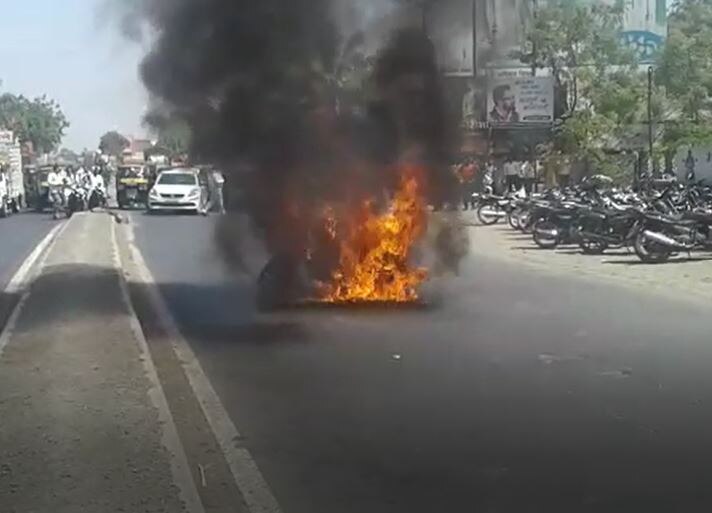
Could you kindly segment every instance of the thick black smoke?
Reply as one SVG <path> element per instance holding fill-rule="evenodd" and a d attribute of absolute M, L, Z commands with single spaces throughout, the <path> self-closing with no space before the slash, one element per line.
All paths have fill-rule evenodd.
<path fill-rule="evenodd" d="M 396 176 L 388 170 L 403 160 L 417 162 L 429 170 L 429 193 L 435 203 L 449 195 L 452 177 L 447 171 L 448 140 L 434 49 L 420 29 L 404 29 L 393 34 L 377 55 L 364 91 L 366 98 L 357 109 L 341 98 L 339 78 L 344 56 L 361 43 L 362 36 L 344 37 L 332 20 L 334 0 L 133 0 L 140 16 L 128 16 L 122 25 L 135 37 L 143 23 L 149 23 L 155 42 L 140 71 L 150 93 L 170 115 L 183 117 L 193 129 L 193 155 L 202 162 L 215 164 L 229 172 L 227 198 L 239 196 L 253 227 L 270 253 L 299 252 L 309 245 L 311 214 L 323 204 L 355 202 L 393 188 Z M 359 8 L 357 0 L 349 8 Z"/>

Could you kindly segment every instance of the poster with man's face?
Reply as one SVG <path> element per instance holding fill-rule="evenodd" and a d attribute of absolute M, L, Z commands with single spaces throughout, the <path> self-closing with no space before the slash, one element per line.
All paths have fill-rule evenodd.
<path fill-rule="evenodd" d="M 495 125 L 503 125 L 517 123 L 547 123 L 553 121 L 554 103 L 553 82 L 550 77 L 516 76 L 501 76 L 488 80 L 488 122 Z"/>

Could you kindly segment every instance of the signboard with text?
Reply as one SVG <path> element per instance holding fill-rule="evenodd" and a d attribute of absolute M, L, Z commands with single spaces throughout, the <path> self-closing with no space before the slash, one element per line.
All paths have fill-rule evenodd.
<path fill-rule="evenodd" d="M 13 144 L 14 142 L 14 135 L 13 131 L 7 130 L 0 130 L 0 144 Z"/>
<path fill-rule="evenodd" d="M 554 114 L 554 90 L 552 77 L 542 76 L 532 76 L 525 70 L 500 71 L 489 78 L 487 90 L 487 121 L 493 125 L 524 124 L 533 124 L 552 123 Z"/>

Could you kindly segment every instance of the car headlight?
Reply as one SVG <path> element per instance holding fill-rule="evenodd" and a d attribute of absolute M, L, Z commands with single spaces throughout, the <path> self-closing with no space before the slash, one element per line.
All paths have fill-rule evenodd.
<path fill-rule="evenodd" d="M 159 194 L 155 189 L 151 189 L 149 193 L 149 196 L 153 198 L 157 198 L 161 196 Z"/>
<path fill-rule="evenodd" d="M 188 197 L 195 197 L 199 196 L 201 191 L 200 188 L 196 188 L 198 187 L 191 189 L 189 193 L 188 192 Z"/>

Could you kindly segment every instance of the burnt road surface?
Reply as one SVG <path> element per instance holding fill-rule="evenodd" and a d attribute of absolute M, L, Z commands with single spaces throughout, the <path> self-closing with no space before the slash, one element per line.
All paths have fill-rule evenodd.
<path fill-rule="evenodd" d="M 637 512 L 704 511 L 712 504 L 712 371 L 712 319 L 705 303 L 682 302 L 559 273 L 555 275 L 478 255 L 468 257 L 460 277 L 433 288 L 430 307 L 417 310 L 300 310 L 266 316 L 255 313 L 248 281 L 230 279 L 212 247 L 212 218 L 181 216 L 146 216 L 135 212 L 131 217 L 139 247 L 170 308 L 285 513 L 482 511 L 486 512 Z"/>

